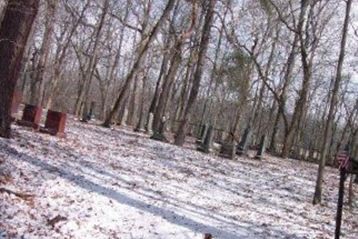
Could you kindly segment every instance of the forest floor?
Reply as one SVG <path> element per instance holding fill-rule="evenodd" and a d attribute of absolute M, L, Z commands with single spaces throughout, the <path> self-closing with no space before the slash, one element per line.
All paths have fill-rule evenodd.
<path fill-rule="evenodd" d="M 34 132 L 24 127 L 14 126 L 14 138 L 9 140 L 0 138 L 0 238 L 51 238 L 104 239 L 110 238 L 187 239 L 202 239 L 204 233 L 210 233 L 216 238 L 230 239 L 239 238 L 333 238 L 338 187 L 338 169 L 328 168 L 325 176 L 323 202 L 321 207 L 311 205 L 317 168 L 316 165 L 305 162 L 268 157 L 263 162 L 241 157 L 234 161 L 220 158 L 214 155 L 207 155 L 191 149 L 193 145 L 187 144 L 185 148 L 150 140 L 147 135 L 133 132 L 124 128 L 108 129 L 91 124 L 82 124 L 69 119 L 67 130 L 67 138 L 61 139 L 44 134 Z M 342 238 L 358 239 L 358 208 L 351 211 L 345 206 L 343 217 Z M 358 189 L 356 184 L 354 193 L 358 194 Z"/>

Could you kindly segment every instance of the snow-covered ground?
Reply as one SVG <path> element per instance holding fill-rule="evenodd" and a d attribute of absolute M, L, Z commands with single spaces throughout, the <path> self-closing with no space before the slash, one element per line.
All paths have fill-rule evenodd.
<path fill-rule="evenodd" d="M 235 238 L 333 238 L 338 185 L 338 170 L 328 168 L 325 176 L 324 199 L 323 206 L 315 206 L 311 204 L 317 165 L 296 161 L 269 157 L 262 161 L 243 158 L 233 161 L 201 153 L 187 148 L 183 148 L 150 140 L 148 136 L 123 129 L 108 129 L 93 125 L 82 124 L 69 120 L 67 130 L 67 139 L 61 139 L 44 134 L 33 132 L 26 128 L 14 126 L 14 138 L 9 140 L 0 139 L 0 188 L 33 195 L 26 200 L 11 193 L 0 192 L 0 238 L 74 238 L 83 239 L 132 238 L 165 239 L 169 238 L 182 239 L 202 239 L 205 233 L 210 233 L 216 238 L 230 239 Z M 358 238 L 358 213 L 356 208 L 351 212 L 345 207 L 342 238 Z"/>

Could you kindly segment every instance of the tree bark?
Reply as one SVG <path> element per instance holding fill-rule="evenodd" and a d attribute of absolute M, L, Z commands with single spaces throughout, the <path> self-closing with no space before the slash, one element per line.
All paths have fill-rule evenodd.
<path fill-rule="evenodd" d="M 0 31 L 0 103 L 0 137 L 10 138 L 11 134 L 11 112 L 12 100 L 17 81 L 20 75 L 21 63 L 30 33 L 39 8 L 39 0 L 9 0 L 1 26 Z"/>

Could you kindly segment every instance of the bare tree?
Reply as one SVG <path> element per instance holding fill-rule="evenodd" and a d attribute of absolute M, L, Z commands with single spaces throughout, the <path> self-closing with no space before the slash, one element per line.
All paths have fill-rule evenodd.
<path fill-rule="evenodd" d="M 46 108 L 51 108 L 53 104 L 54 98 L 57 94 L 63 71 L 63 67 L 69 49 L 71 45 L 72 38 L 83 19 L 85 15 L 86 10 L 89 8 L 90 0 L 87 0 L 84 5 L 76 19 L 74 21 L 73 25 L 69 28 L 66 27 L 60 34 L 59 43 L 55 55 L 54 71 L 53 78 L 50 84 Z M 67 5 L 64 5 L 68 8 L 71 8 Z"/>
<path fill-rule="evenodd" d="M 158 130 L 160 123 L 161 118 L 165 115 L 165 112 L 168 104 L 170 92 L 173 86 L 176 76 L 178 70 L 182 59 L 182 46 L 187 38 L 189 38 L 193 32 L 195 26 L 196 20 L 196 10 L 197 8 L 196 3 L 193 3 L 191 18 L 191 24 L 187 30 L 181 32 L 179 36 L 174 36 L 175 40 L 174 39 L 174 44 L 171 50 L 171 56 L 169 62 L 170 66 L 166 75 L 163 80 L 162 88 L 160 92 L 157 106 L 155 110 L 154 117 L 153 126 L 154 130 Z M 171 35 L 175 35 L 174 31 Z"/>
<path fill-rule="evenodd" d="M 326 163 L 327 157 L 327 153 L 329 150 L 332 134 L 332 124 L 334 116 L 334 112 L 338 102 L 338 95 L 342 79 L 342 71 L 345 55 L 346 42 L 347 40 L 348 26 L 350 15 L 351 8 L 352 4 L 352 0 L 347 0 L 346 5 L 345 17 L 343 25 L 341 42 L 340 47 L 340 52 L 337 66 L 336 75 L 332 92 L 332 95 L 328 113 L 327 120 L 324 131 L 323 141 L 321 154 L 317 176 L 315 191 L 313 200 L 313 204 L 317 204 L 321 202 L 322 188 L 322 184 L 324 173 L 324 168 Z"/>
<path fill-rule="evenodd" d="M 118 109 L 122 106 L 126 97 L 127 93 L 135 74 L 138 69 L 140 64 L 146 53 L 151 42 L 158 32 L 160 27 L 167 18 L 171 11 L 174 6 L 175 0 L 168 0 L 162 15 L 161 16 L 146 38 L 143 39 L 138 48 L 136 58 L 129 72 L 125 78 L 123 86 L 120 91 L 119 95 L 116 100 L 112 109 L 109 113 L 104 122 L 102 126 L 108 127 L 111 125 L 113 117 L 117 113 Z"/>
<path fill-rule="evenodd" d="M 82 87 L 80 87 L 79 91 L 80 91 L 79 95 L 76 101 L 75 109 L 75 113 L 78 117 L 81 113 L 86 114 L 87 100 L 92 81 L 93 76 L 95 69 L 95 65 L 99 48 L 99 44 L 101 37 L 102 30 L 104 25 L 105 19 L 107 15 L 109 7 L 109 0 L 105 0 L 100 18 L 98 22 L 96 27 L 95 32 L 93 47 L 90 53 L 90 57 L 88 65 L 84 75 Z"/>
<path fill-rule="evenodd" d="M 46 5 L 47 3 L 46 11 L 45 28 L 43 36 L 42 43 L 39 53 L 38 59 L 38 63 L 35 72 L 34 81 L 32 82 L 30 87 L 31 91 L 30 100 L 33 104 L 43 105 L 44 95 L 44 74 L 47 69 L 48 65 L 48 61 L 50 48 L 53 40 L 52 41 L 53 34 L 53 30 L 55 23 L 55 19 L 56 9 L 58 5 L 58 0 L 47 0 Z"/>
<path fill-rule="evenodd" d="M 189 119 L 192 109 L 197 97 L 200 86 L 204 64 L 205 64 L 205 58 L 209 43 L 210 39 L 211 26 L 213 21 L 214 11 L 216 0 L 210 0 L 208 3 L 207 10 L 204 23 L 198 56 L 198 61 L 195 73 L 193 77 L 193 82 L 190 93 L 187 105 L 185 109 L 183 119 L 181 119 L 178 130 L 175 137 L 175 145 L 183 145 L 184 143 L 186 134 L 188 129 Z"/>

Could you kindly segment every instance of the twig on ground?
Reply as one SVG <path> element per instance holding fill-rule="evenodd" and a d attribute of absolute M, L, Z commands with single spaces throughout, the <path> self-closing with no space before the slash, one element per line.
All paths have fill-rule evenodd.
<path fill-rule="evenodd" d="M 31 200 L 34 196 L 35 195 L 29 194 L 28 194 L 16 192 L 13 191 L 5 188 L 0 188 L 0 193 L 6 193 L 14 195 L 17 197 L 18 197 L 26 201 L 27 201 Z"/>
<path fill-rule="evenodd" d="M 57 215 L 57 216 L 52 219 L 51 219 L 47 221 L 47 225 L 51 226 L 52 227 L 56 226 L 54 225 L 61 221 L 66 221 L 67 219 L 67 218 L 60 215 Z"/>

